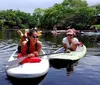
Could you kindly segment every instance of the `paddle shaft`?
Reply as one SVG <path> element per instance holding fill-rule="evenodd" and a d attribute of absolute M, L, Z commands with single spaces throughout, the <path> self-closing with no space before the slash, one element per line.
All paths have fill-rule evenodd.
<path fill-rule="evenodd" d="M 18 59 L 10 61 L 6 64 L 9 66 L 11 66 L 15 64 L 18 64 L 26 58 L 28 57 L 26 56 L 24 57 L 22 57 Z M 65 53 L 63 52 L 58 52 L 60 53 L 56 53 L 44 54 L 38 56 L 42 56 L 55 54 Z"/>
<path fill-rule="evenodd" d="M 16 64 L 18 64 L 26 58 L 27 57 L 21 57 L 21 58 L 14 60 L 8 62 L 7 65 L 10 66 Z"/>
<path fill-rule="evenodd" d="M 66 53 L 64 52 L 59 52 L 55 53 L 45 54 L 39 55 L 40 56 L 50 55 L 55 54 Z"/>

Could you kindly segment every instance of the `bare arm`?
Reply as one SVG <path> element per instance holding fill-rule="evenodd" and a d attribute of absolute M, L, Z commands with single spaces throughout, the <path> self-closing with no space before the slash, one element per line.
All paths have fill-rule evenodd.
<path fill-rule="evenodd" d="M 39 55 L 42 49 L 42 44 L 39 40 L 38 43 L 38 49 L 37 50 Z"/>
<path fill-rule="evenodd" d="M 77 44 L 72 43 L 72 50 L 75 51 L 77 47 Z"/>
<path fill-rule="evenodd" d="M 27 41 L 23 41 L 21 47 L 21 52 L 23 56 L 26 56 L 27 55 L 26 50 L 27 52 Z"/>
<path fill-rule="evenodd" d="M 65 49 L 66 52 L 67 50 L 67 45 L 65 44 L 63 44 L 63 46 Z"/>
<path fill-rule="evenodd" d="M 21 38 L 23 36 L 23 32 L 22 34 L 21 30 L 17 30 L 17 32 L 20 36 Z"/>

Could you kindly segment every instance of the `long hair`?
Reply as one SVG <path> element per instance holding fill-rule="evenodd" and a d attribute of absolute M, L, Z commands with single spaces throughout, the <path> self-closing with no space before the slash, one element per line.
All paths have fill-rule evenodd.
<path fill-rule="evenodd" d="M 33 32 L 37 32 L 38 31 L 34 29 L 30 29 L 29 32 L 29 36 L 33 36 L 32 35 Z"/>

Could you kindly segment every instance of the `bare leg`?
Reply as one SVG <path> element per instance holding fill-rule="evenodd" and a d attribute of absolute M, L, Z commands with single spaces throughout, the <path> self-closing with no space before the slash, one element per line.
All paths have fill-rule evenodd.
<path fill-rule="evenodd" d="M 21 38 L 23 35 L 23 33 L 19 30 L 17 30 L 17 32 L 20 36 Z"/>
<path fill-rule="evenodd" d="M 25 29 L 24 36 L 27 37 L 28 35 L 27 34 L 29 33 L 29 29 Z"/>
<path fill-rule="evenodd" d="M 63 44 L 63 46 L 65 49 L 66 52 L 67 50 L 67 45 L 65 44 Z"/>

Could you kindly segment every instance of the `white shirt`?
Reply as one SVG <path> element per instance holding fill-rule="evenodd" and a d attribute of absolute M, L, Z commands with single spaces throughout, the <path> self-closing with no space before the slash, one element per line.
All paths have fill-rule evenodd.
<path fill-rule="evenodd" d="M 68 48 L 71 48 L 72 44 L 69 44 L 68 38 L 66 36 L 64 39 L 63 37 L 62 43 L 66 44 Z M 73 38 L 72 41 L 74 44 L 78 44 L 79 42 L 80 41 L 76 38 Z"/>

